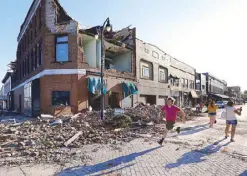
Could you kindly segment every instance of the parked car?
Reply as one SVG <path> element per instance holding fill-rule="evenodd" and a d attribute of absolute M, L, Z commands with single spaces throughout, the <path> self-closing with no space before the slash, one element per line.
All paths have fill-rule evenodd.
<path fill-rule="evenodd" d="M 219 108 L 224 108 L 225 107 L 225 103 L 222 101 L 217 101 L 216 104 L 218 107 Z"/>

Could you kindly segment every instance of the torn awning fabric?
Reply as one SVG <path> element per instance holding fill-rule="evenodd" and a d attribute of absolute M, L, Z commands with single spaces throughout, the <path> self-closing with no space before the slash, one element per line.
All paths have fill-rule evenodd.
<path fill-rule="evenodd" d="M 123 82 L 122 85 L 122 89 L 124 94 L 127 95 L 138 94 L 138 90 L 135 84 L 133 83 L 129 83 Z"/>
<path fill-rule="evenodd" d="M 93 77 L 89 78 L 88 79 L 88 88 L 89 92 L 93 93 L 94 94 L 100 94 L 101 92 L 101 78 Z M 106 80 L 104 80 L 103 90 L 103 94 L 106 94 L 107 92 L 106 84 Z"/>
<path fill-rule="evenodd" d="M 180 79 L 175 75 L 170 74 L 169 77 L 169 78 L 176 79 Z"/>

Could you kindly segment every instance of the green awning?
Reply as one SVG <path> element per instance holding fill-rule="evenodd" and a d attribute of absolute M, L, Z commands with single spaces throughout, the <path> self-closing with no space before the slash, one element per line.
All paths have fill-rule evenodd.
<path fill-rule="evenodd" d="M 123 93 L 125 93 L 127 95 L 138 94 L 138 90 L 137 86 L 133 83 L 132 82 L 128 83 L 124 82 L 122 83 L 122 87 Z"/>
<path fill-rule="evenodd" d="M 92 77 L 88 78 L 88 88 L 89 92 L 92 92 L 93 94 L 97 94 L 101 92 L 101 78 L 95 77 Z M 106 94 L 107 90 L 106 85 L 106 81 L 104 80 L 103 90 L 103 94 Z"/>

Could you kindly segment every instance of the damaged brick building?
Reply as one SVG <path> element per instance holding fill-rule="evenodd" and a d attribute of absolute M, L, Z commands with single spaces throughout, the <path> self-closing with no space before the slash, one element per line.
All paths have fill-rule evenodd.
<path fill-rule="evenodd" d="M 17 111 L 31 115 L 36 116 L 42 113 L 47 113 L 59 116 L 63 114 L 76 113 L 91 106 L 95 109 L 100 108 L 100 95 L 99 91 L 100 85 L 101 41 L 95 37 L 98 26 L 93 27 L 88 29 L 82 28 L 80 24 L 69 16 L 57 0 L 34 0 L 20 29 L 18 39 L 17 58 L 15 62 L 15 68 L 12 77 L 12 98 L 14 107 Z M 133 94 L 137 93 L 136 81 L 135 58 L 135 28 L 131 29 L 127 27 L 121 30 L 105 32 L 105 55 L 106 59 L 105 64 L 106 69 L 104 75 L 105 105 L 113 108 L 118 107 L 128 107 L 133 105 Z"/>

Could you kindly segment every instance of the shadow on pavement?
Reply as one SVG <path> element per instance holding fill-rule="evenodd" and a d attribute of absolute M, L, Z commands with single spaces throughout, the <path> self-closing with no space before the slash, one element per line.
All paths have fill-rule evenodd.
<path fill-rule="evenodd" d="M 120 168 L 118 166 L 122 164 L 128 163 L 136 159 L 136 157 L 138 157 L 144 155 L 153 151 L 161 147 L 161 146 L 140 152 L 134 153 L 128 154 L 130 155 L 123 156 L 104 162 L 89 166 L 85 166 L 70 168 L 64 170 L 57 174 L 57 176 L 70 176 L 73 172 L 73 174 L 82 176 L 99 172 L 104 172 L 100 174 L 97 175 L 108 174 L 109 174 L 118 170 L 122 170 L 121 169 L 133 166 L 135 164 L 129 164 L 124 166 Z M 108 169 L 111 169 L 111 171 L 105 172 L 104 171 Z M 115 167 L 118 167 L 117 168 L 113 169 Z"/>
<path fill-rule="evenodd" d="M 199 150 L 194 150 L 190 152 L 185 153 L 180 159 L 178 159 L 176 163 L 169 163 L 164 167 L 169 169 L 178 167 L 182 165 L 190 164 L 194 163 L 198 163 L 207 160 L 202 158 L 209 155 L 210 155 L 217 152 L 222 148 L 220 147 L 226 146 L 230 144 L 230 142 L 227 143 L 223 145 L 217 145 L 221 142 L 225 140 L 226 139 L 222 139 L 220 140 L 213 143 L 215 144 L 211 144 L 207 146 L 206 147 Z"/>
<path fill-rule="evenodd" d="M 239 175 L 240 176 L 247 176 L 247 170 L 244 171 L 244 172 Z"/>
<path fill-rule="evenodd" d="M 209 126 L 208 122 L 207 124 L 200 125 L 192 127 L 186 130 L 186 127 L 183 132 L 181 128 L 181 134 L 180 132 L 179 136 L 182 136 L 194 134 L 204 130 L 208 129 L 210 128 L 206 126 Z"/>

